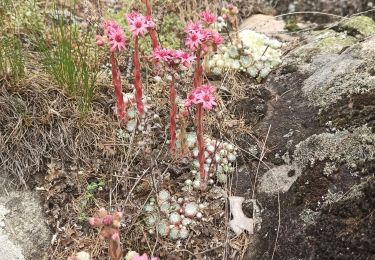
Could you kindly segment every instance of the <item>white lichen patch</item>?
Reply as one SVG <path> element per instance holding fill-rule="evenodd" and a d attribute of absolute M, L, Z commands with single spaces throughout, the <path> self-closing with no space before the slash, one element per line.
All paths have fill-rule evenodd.
<path fill-rule="evenodd" d="M 264 173 L 260 179 L 258 190 L 260 192 L 271 194 L 276 194 L 279 192 L 283 193 L 288 191 L 293 183 L 294 183 L 301 174 L 301 169 L 295 165 L 290 165 L 286 164 L 288 165 L 283 165 L 275 167 Z M 293 173 L 292 175 L 289 173 Z"/>
<path fill-rule="evenodd" d="M 340 131 L 333 133 L 325 133 L 318 135 L 313 135 L 297 145 L 294 154 L 294 163 L 300 167 L 311 166 L 315 164 L 315 162 L 328 160 L 338 164 L 345 164 L 350 168 L 355 169 L 359 163 L 364 163 L 375 158 L 375 135 L 369 127 L 363 126 L 353 130 L 353 132 L 349 132 L 348 130 Z M 329 169 L 331 164 L 325 165 Z"/>
<path fill-rule="evenodd" d="M 313 106 L 319 107 L 323 109 L 328 108 L 330 105 L 334 105 L 338 101 L 353 94 L 365 94 L 374 89 L 375 87 L 375 76 L 369 74 L 365 68 L 372 68 L 375 64 L 374 60 L 375 55 L 370 53 L 366 53 L 362 55 L 358 53 L 359 46 L 353 49 L 344 54 L 328 54 L 316 56 L 313 60 L 311 66 L 316 68 L 315 72 L 305 81 L 302 90 L 304 94 Z M 375 38 L 370 43 L 375 46 Z M 365 44 L 369 44 L 367 41 Z"/>

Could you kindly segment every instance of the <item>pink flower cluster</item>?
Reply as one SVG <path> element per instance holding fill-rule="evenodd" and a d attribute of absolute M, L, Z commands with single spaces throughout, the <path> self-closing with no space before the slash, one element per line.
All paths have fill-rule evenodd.
<path fill-rule="evenodd" d="M 185 102 L 185 107 L 189 107 L 193 104 L 197 105 L 198 104 L 202 104 L 202 107 L 206 110 L 210 110 L 216 105 L 214 93 L 216 89 L 214 86 L 210 85 L 202 85 L 202 86 L 195 89 L 189 94 L 187 99 Z"/>
<path fill-rule="evenodd" d="M 205 52 L 206 52 L 211 45 L 215 50 L 216 47 L 224 42 L 223 37 L 217 32 L 204 27 L 201 23 L 191 22 L 186 26 L 185 31 L 187 34 L 186 45 L 191 51 L 195 51 L 200 48 Z M 201 17 L 204 23 L 208 25 L 216 21 L 216 16 L 207 11 L 201 14 Z"/>
<path fill-rule="evenodd" d="M 153 51 L 152 56 L 153 54 L 153 59 L 157 62 L 164 62 L 170 66 L 177 66 L 181 64 L 182 65 L 187 68 L 191 66 L 191 65 L 194 60 L 194 56 L 192 56 L 188 53 L 181 50 L 174 50 L 162 48 L 157 48 Z"/>
<path fill-rule="evenodd" d="M 213 14 L 209 11 L 205 11 L 200 14 L 200 16 L 201 20 L 208 25 L 210 25 L 216 22 L 217 19 L 216 15 Z"/>
<path fill-rule="evenodd" d="M 97 212 L 96 216 L 89 218 L 89 223 L 92 227 L 99 228 L 103 227 L 100 234 L 102 237 L 116 241 L 120 240 L 119 239 L 119 230 L 121 221 L 123 216 L 122 212 L 116 212 L 112 214 L 108 214 L 107 209 L 106 211 L 103 207 Z"/>
<path fill-rule="evenodd" d="M 121 27 L 114 21 L 104 21 L 102 25 L 102 26 L 104 30 L 105 36 L 96 35 L 96 44 L 99 46 L 104 46 L 105 43 L 108 42 L 110 47 L 110 51 L 113 52 L 119 52 L 125 49 L 126 47 L 126 39 L 124 35 L 124 33 Z"/>
<path fill-rule="evenodd" d="M 147 254 L 145 252 L 142 256 L 138 256 L 140 255 L 138 254 L 134 256 L 133 256 L 132 260 L 149 260 L 149 258 Z M 150 260 L 158 260 L 158 259 L 157 257 L 154 257 L 150 258 Z"/>
<path fill-rule="evenodd" d="M 132 11 L 130 14 L 126 15 L 126 19 L 130 27 L 130 31 L 132 32 L 133 37 L 144 36 L 145 33 L 150 29 L 155 28 L 155 24 L 152 19 L 151 17 L 147 16 L 147 17 L 142 15 L 135 11 Z"/>

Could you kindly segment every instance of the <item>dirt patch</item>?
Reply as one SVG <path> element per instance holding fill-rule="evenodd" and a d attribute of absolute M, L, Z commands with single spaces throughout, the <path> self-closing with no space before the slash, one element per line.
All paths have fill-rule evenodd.
<path fill-rule="evenodd" d="M 313 108 L 308 105 L 307 100 L 303 97 L 301 89 L 303 82 L 307 77 L 307 75 L 296 73 L 279 74 L 274 77 L 270 82 L 266 84 L 266 88 L 272 93 L 272 100 L 267 103 L 268 108 L 266 117 L 256 126 L 255 131 L 260 138 L 265 139 L 268 129 L 271 125 L 270 133 L 267 140 L 267 147 L 271 150 L 273 154 L 277 153 L 282 156 L 289 148 L 291 153 L 293 150 L 293 146 L 313 134 L 323 131 L 319 124 L 318 118 L 316 117 L 317 109 Z"/>

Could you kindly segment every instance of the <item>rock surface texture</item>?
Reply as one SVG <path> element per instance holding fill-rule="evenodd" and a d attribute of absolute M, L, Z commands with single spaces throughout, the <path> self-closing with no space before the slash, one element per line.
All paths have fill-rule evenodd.
<path fill-rule="evenodd" d="M 44 221 L 39 201 L 36 195 L 30 192 L 11 192 L 0 195 L 0 260 L 13 260 L 36 259 L 43 259 L 49 245 L 51 237 L 49 230 Z"/>
<path fill-rule="evenodd" d="M 260 176 L 257 188 L 258 200 L 262 208 L 262 228 L 255 234 L 254 251 L 247 258 L 254 259 L 375 259 L 375 141 L 375 22 L 369 17 L 353 17 L 327 30 L 311 32 L 303 35 L 303 41 L 286 55 L 284 64 L 268 81 L 259 87 L 269 89 L 273 97 L 268 103 L 268 111 L 273 111 L 258 123 L 256 130 L 259 136 L 265 135 L 270 124 L 272 126 L 267 143 L 272 149 L 265 160 L 267 165 Z"/>

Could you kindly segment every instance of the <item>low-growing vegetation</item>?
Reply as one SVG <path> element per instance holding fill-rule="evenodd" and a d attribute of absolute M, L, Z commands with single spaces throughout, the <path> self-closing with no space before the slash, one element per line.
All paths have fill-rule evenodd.
<path fill-rule="evenodd" d="M 258 29 L 257 25 L 241 26 L 245 11 L 243 1 L 180 1 L 138 0 L 101 1 L 79 0 L 66 1 L 2 0 L 0 6 L 0 166 L 5 174 L 0 177 L 6 194 L 10 189 L 25 188 L 37 192 L 42 201 L 45 220 L 52 234 L 51 242 L 41 251 L 47 259 L 81 260 L 100 259 L 125 260 L 148 259 L 246 259 L 255 243 L 260 244 L 266 258 L 275 259 L 284 254 L 278 246 L 286 241 L 283 233 L 292 232 L 280 222 L 290 223 L 290 229 L 296 228 L 289 216 L 298 215 L 298 229 L 302 218 L 311 222 L 325 214 L 317 211 L 330 203 L 319 204 L 330 184 L 341 178 L 336 172 L 341 170 L 350 172 L 352 179 L 367 176 L 372 168 L 357 168 L 373 161 L 373 133 L 370 125 L 363 126 L 362 114 L 371 122 L 373 71 L 358 53 L 373 46 L 356 47 L 347 51 L 353 44 L 361 44 L 369 39 L 373 22 L 370 18 L 357 18 L 331 27 L 322 35 L 316 33 L 305 49 L 297 45 L 311 38 L 298 39 L 284 30 L 282 34 L 269 32 L 272 28 Z M 289 23 L 281 28 L 301 27 L 301 34 L 309 30 L 299 23 L 298 17 L 287 17 Z M 333 37 L 346 42 L 326 48 L 320 45 Z M 337 79 L 342 71 L 359 80 L 355 90 L 345 76 Z M 328 111 L 335 113 L 350 111 L 342 121 L 332 118 Z M 283 22 L 269 16 L 261 16 L 260 22 L 275 24 Z M 309 117 L 309 108 L 323 123 L 312 130 L 316 118 Z M 351 117 L 362 126 L 335 129 L 347 125 Z M 320 71 L 327 84 L 314 74 L 312 68 Z M 287 65 L 283 66 L 284 54 L 291 52 Z M 354 29 L 353 21 L 361 21 L 361 27 Z M 276 134 L 271 131 L 271 122 L 276 122 Z M 256 232 L 263 234 L 261 239 L 251 237 Z M 308 55 L 301 58 L 298 52 L 307 50 Z M 342 107 L 331 109 L 338 99 Z M 312 182 L 316 185 L 311 192 L 307 185 Z M 357 100 L 371 103 L 362 107 Z M 369 185 L 357 184 L 360 191 Z M 319 184 L 315 183 L 311 176 L 318 176 Z M 325 72 L 324 65 L 330 66 L 330 73 Z M 257 193 L 267 204 L 262 206 Z M 338 70 L 331 69 L 336 60 Z M 349 65 L 356 68 L 355 72 L 348 70 Z"/>

